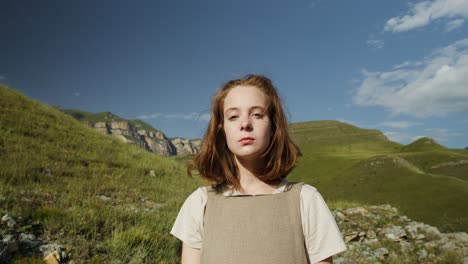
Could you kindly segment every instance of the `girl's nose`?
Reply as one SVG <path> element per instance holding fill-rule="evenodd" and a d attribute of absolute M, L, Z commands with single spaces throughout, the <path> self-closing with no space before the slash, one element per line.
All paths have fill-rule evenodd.
<path fill-rule="evenodd" d="M 244 118 L 241 122 L 241 130 L 245 130 L 250 131 L 252 128 L 251 123 L 249 118 Z"/>

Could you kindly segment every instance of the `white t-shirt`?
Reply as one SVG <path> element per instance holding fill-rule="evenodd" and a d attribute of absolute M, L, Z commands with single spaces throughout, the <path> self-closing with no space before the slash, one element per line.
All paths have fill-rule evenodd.
<path fill-rule="evenodd" d="M 346 247 L 334 218 L 317 189 L 305 183 L 300 191 L 300 206 L 302 226 L 306 246 L 311 263 L 315 263 L 334 255 L 344 251 Z M 196 190 L 188 197 L 180 210 L 172 229 L 170 233 L 192 248 L 198 249 L 202 248 L 203 221 L 204 211 L 207 201 L 207 187 L 201 187 Z M 283 192 L 288 182 L 284 179 L 273 193 L 272 195 Z M 231 189 L 224 192 L 223 195 L 227 196 L 244 195 L 235 190 Z"/>

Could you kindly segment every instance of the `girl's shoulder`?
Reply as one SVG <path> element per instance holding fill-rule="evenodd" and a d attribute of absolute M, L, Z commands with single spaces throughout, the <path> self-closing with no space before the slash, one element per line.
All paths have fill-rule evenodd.
<path fill-rule="evenodd" d="M 308 203 L 311 201 L 318 199 L 322 199 L 320 194 L 316 187 L 313 186 L 303 182 L 302 187 L 300 194 L 301 202 L 305 202 Z"/>
<path fill-rule="evenodd" d="M 199 187 L 194 191 L 192 192 L 186 200 L 185 203 L 188 206 L 195 206 L 200 205 L 204 206 L 206 203 L 207 197 L 207 193 L 209 186 L 201 186 L 203 187 Z"/>
<path fill-rule="evenodd" d="M 284 186 L 284 191 L 291 189 L 292 186 L 295 185 L 299 185 L 301 188 L 300 195 L 303 196 L 315 196 L 318 191 L 315 187 L 306 183 L 302 182 L 287 182 L 285 188 Z M 280 186 L 281 188 L 281 185 L 284 183 L 281 183 Z"/>
<path fill-rule="evenodd" d="M 318 191 L 315 187 L 306 183 L 302 183 L 301 195 L 302 193 L 306 194 L 315 195 Z"/>

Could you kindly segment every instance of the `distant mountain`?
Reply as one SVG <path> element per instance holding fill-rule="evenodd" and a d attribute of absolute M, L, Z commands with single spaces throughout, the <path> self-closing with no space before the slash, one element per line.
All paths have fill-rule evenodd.
<path fill-rule="evenodd" d="M 127 120 L 109 112 L 92 113 L 73 109 L 62 109 L 60 110 L 72 116 L 76 119 L 90 127 L 95 129 L 105 134 L 114 136 L 125 142 L 133 144 L 163 156 L 178 155 L 192 155 L 198 153 L 201 145 L 201 139 L 196 139 L 192 140 L 183 138 L 174 138 L 170 139 L 162 132 L 156 129 L 150 125 L 140 120 Z"/>
<path fill-rule="evenodd" d="M 449 149 L 438 144 L 435 140 L 428 138 L 421 138 L 407 145 L 402 145 L 388 140 L 381 131 L 361 128 L 341 122 L 326 120 L 291 124 L 290 129 L 291 134 L 300 147 L 303 154 L 296 168 L 292 173 L 291 180 L 308 182 L 316 187 L 328 200 L 343 201 L 355 201 L 366 204 L 382 204 L 387 203 L 397 207 L 404 213 L 413 218 L 436 226 L 445 231 L 468 231 L 468 208 L 463 201 L 468 200 L 468 152 Z"/>

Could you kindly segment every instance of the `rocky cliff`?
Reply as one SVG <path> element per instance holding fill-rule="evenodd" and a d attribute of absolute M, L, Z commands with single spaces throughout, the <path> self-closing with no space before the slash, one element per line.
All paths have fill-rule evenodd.
<path fill-rule="evenodd" d="M 109 112 L 99 113 L 94 114 L 75 110 L 63 110 L 88 126 L 106 134 L 114 136 L 125 142 L 136 145 L 149 151 L 163 156 L 180 155 L 192 155 L 198 153 L 201 145 L 201 140 L 199 139 L 191 140 L 183 138 L 168 139 L 163 132 L 159 131 L 150 125 L 140 120 L 127 120 L 117 116 Z"/>

